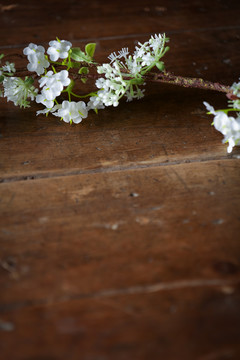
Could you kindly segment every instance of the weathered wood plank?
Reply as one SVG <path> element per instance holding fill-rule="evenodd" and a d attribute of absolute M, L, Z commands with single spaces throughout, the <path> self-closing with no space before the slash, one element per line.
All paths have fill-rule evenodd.
<path fill-rule="evenodd" d="M 107 109 L 91 116 L 78 127 L 60 123 L 56 118 L 34 117 L 38 106 L 23 111 L 1 100 L 0 127 L 0 285 L 0 358 L 11 360 L 121 360 L 126 359 L 207 360 L 240 359 L 239 297 L 240 247 L 238 237 L 240 228 L 239 149 L 235 149 L 232 155 L 226 155 L 226 146 L 221 144 L 221 135 L 210 126 L 211 118 L 206 115 L 202 102 L 206 100 L 217 108 L 224 107 L 224 95 L 163 85 L 150 84 L 145 99 L 127 104 L 123 103 L 116 109 Z M 110 53 L 127 46 L 132 50 L 137 40 L 143 42 L 153 33 L 166 32 L 170 39 L 171 51 L 166 54 L 167 70 L 180 75 L 199 77 L 229 84 L 237 80 L 240 55 L 239 48 L 239 0 L 160 1 L 132 1 L 126 5 L 119 1 L 41 1 L 25 0 L 11 4 L 4 0 L 0 4 L 0 52 L 18 53 L 30 42 L 45 45 L 56 36 L 72 41 L 74 46 L 84 46 L 87 41 L 97 41 L 97 58 L 103 62 Z"/>
<path fill-rule="evenodd" d="M 132 294 L 121 294 L 105 297 L 81 299 L 66 299 L 62 302 L 25 308 L 12 312 L 7 312 L 1 317 L 2 323 L 9 331 L 2 332 L 1 355 L 10 360 L 36 359 L 40 360 L 63 360 L 67 359 L 76 360 L 102 359 L 107 360 L 137 359 L 142 360 L 150 359 L 157 360 L 161 358 L 172 360 L 178 359 L 180 354 L 183 359 L 188 360 L 229 359 L 238 360 L 240 355 L 239 339 L 239 300 L 239 288 L 225 285 L 209 288 L 203 285 L 194 289 L 189 281 L 188 286 L 173 290 L 165 290 L 149 293 L 145 290 L 140 294 L 133 291 Z M 16 351 L 19 347 L 21 343 L 21 351 Z"/>
<path fill-rule="evenodd" d="M 236 235 L 240 229 L 239 209 L 240 205 L 239 179 L 240 169 L 238 160 L 225 160 L 167 166 L 107 173 L 90 174 L 1 184 L 1 223 L 1 297 L 2 309 L 18 307 L 22 302 L 47 301 L 52 298 L 57 299 L 68 295 L 93 293 L 106 289 L 145 285 L 154 282 L 201 278 L 214 278 L 226 275 L 221 267 L 222 263 L 230 268 L 230 275 L 239 275 L 239 241 Z"/>
<path fill-rule="evenodd" d="M 240 9 L 238 0 L 221 1 L 215 0 L 211 1 L 205 0 L 189 2 L 188 0 L 181 1 L 175 0 L 162 0 L 160 6 L 158 1 L 154 0 L 150 1 L 132 1 L 125 5 L 119 0 L 113 2 L 108 0 L 103 3 L 100 1 L 77 1 L 59 2 L 58 0 L 46 1 L 23 0 L 14 4 L 15 6 L 7 8 L 9 1 L 1 1 L 0 46 L 21 44 L 27 42 L 34 42 L 37 40 L 48 42 L 49 38 L 55 38 L 56 35 L 69 40 L 96 38 L 129 36 L 137 34 L 153 33 L 166 31 L 176 32 L 189 30 L 210 29 L 215 28 L 226 29 L 226 27 L 239 27 L 239 11 Z M 4 35 L 7 28 L 7 36 Z M 55 33 L 58 28 L 58 34 Z"/>

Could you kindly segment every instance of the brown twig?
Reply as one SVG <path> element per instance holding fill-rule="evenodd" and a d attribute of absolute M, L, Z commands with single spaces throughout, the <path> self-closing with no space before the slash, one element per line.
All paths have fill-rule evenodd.
<path fill-rule="evenodd" d="M 223 85 L 218 83 L 214 82 L 207 81 L 200 78 L 196 78 L 177 76 L 169 72 L 164 72 L 160 73 L 151 73 L 146 76 L 146 80 L 152 82 L 159 82 L 171 84 L 180 86 L 184 87 L 197 88 L 207 90 L 212 90 L 229 94 L 233 93 L 230 87 L 230 86 Z"/>

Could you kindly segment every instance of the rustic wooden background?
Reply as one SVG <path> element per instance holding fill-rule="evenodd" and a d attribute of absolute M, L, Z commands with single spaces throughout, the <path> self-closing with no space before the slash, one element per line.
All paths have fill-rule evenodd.
<path fill-rule="evenodd" d="M 53 117 L 35 116 L 36 111 L 42 107 L 37 105 L 22 111 L 1 98 L 0 111 L 0 196 L 0 359 L 7 360 L 213 360 L 240 359 L 240 192 L 239 188 L 240 166 L 240 149 L 235 148 L 232 154 L 227 154 L 225 145 L 221 143 L 222 137 L 211 125 L 212 117 L 207 115 L 202 101 L 207 101 L 217 108 L 226 107 L 226 96 L 217 93 L 152 83 L 147 88 L 145 99 L 129 103 L 122 102 L 118 108 L 108 108 L 97 115 L 93 113 L 79 126 L 70 126 Z M 196 76 L 230 85 L 239 78 L 240 46 L 240 0 L 192 0 L 110 1 L 90 0 L 86 1 L 23 0 L 15 2 L 0 1 L 0 52 L 7 54 L 19 53 L 31 42 L 45 46 L 56 37 L 71 41 L 74 46 L 82 46 L 93 41 L 97 42 L 96 59 L 106 61 L 108 54 L 127 46 L 132 50 L 138 41 L 146 41 L 151 34 L 165 32 L 170 38 L 170 51 L 165 58 L 167 70 L 186 76 Z"/>

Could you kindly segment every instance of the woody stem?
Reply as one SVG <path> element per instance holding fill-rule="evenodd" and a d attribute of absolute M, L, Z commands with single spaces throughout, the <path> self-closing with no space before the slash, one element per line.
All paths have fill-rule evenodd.
<path fill-rule="evenodd" d="M 185 87 L 196 88 L 208 90 L 212 90 L 229 94 L 233 93 L 230 87 L 230 86 L 223 85 L 218 83 L 214 82 L 207 81 L 200 78 L 196 78 L 177 76 L 169 72 L 164 72 L 160 73 L 150 73 L 144 78 L 148 81 L 153 82 L 159 82 L 171 84 L 180 86 Z"/>

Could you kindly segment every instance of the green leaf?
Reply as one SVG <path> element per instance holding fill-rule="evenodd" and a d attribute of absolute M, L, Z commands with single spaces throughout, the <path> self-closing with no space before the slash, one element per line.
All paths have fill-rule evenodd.
<path fill-rule="evenodd" d="M 163 62 L 158 62 L 157 64 L 156 62 L 156 67 L 161 71 L 163 71 L 165 68 L 165 66 Z"/>
<path fill-rule="evenodd" d="M 34 79 L 31 77 L 26 76 L 24 82 L 26 85 L 32 85 L 34 83 Z"/>
<path fill-rule="evenodd" d="M 87 67 L 83 67 L 79 69 L 78 73 L 81 74 L 88 74 L 89 73 L 89 69 Z"/>
<path fill-rule="evenodd" d="M 83 55 L 85 55 L 81 50 L 80 48 L 72 48 L 71 51 L 71 58 L 77 61 L 81 61 Z"/>
<path fill-rule="evenodd" d="M 0 54 L 0 61 L 4 56 L 4 54 Z"/>
<path fill-rule="evenodd" d="M 87 78 L 81 78 L 81 81 L 85 84 L 87 82 Z"/>
<path fill-rule="evenodd" d="M 87 62 L 87 63 L 91 62 L 91 58 L 82 51 L 81 50 L 80 48 L 74 48 L 70 49 L 72 50 L 70 55 L 73 60 L 80 62 Z"/>
<path fill-rule="evenodd" d="M 2 83 L 4 79 L 4 76 L 2 74 L 0 77 L 0 83 Z"/>
<path fill-rule="evenodd" d="M 85 51 L 87 55 L 91 58 L 93 58 L 95 52 L 96 44 L 97 43 L 90 43 L 85 46 Z"/>

